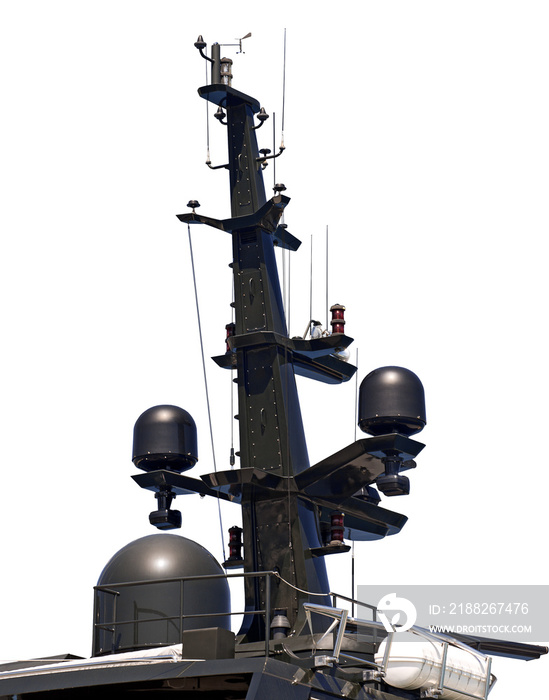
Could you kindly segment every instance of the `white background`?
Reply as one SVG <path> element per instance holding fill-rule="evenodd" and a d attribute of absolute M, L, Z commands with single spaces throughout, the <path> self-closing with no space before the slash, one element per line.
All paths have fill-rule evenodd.
<path fill-rule="evenodd" d="M 175 217 L 192 197 L 201 201 L 201 213 L 222 218 L 229 215 L 227 173 L 206 169 L 205 104 L 195 93 L 205 81 L 205 65 L 193 45 L 199 33 L 209 42 L 230 43 L 252 30 L 243 55 L 224 49 L 234 60 L 234 87 L 257 97 L 276 121 L 278 146 L 281 125 L 283 37 L 287 26 L 285 153 L 277 162 L 276 179 L 285 183 L 291 200 L 285 222 L 304 245 L 291 259 L 291 335 L 302 334 L 309 317 L 310 237 L 314 237 L 313 317 L 325 320 L 325 227 L 330 231 L 329 302 L 346 304 L 347 333 L 356 339 L 360 379 L 375 367 L 398 363 L 420 375 L 427 395 L 428 426 L 419 437 L 427 445 L 410 477 L 413 490 L 408 498 L 384 499 L 384 505 L 410 516 L 399 536 L 356 546 L 356 583 L 546 584 L 547 418 L 547 202 L 549 146 L 547 85 L 549 12 L 544 2 L 426 2 L 297 3 L 210 3 L 194 10 L 187 2 L 3 2 L 0 8 L 2 257 L 1 430 L 2 484 L 0 510 L 2 549 L 0 659 L 67 653 L 90 655 L 93 587 L 108 558 L 129 541 L 153 532 L 147 519 L 156 502 L 130 480 L 133 422 L 150 405 L 174 402 L 191 412 L 199 427 L 200 460 L 191 475 L 213 471 L 186 229 Z M 230 237 L 205 227 L 192 230 L 206 357 L 224 352 L 224 324 L 231 320 Z M 299 381 L 312 464 L 354 440 L 355 381 L 336 387 Z M 495 659 L 495 700 L 541 695 L 548 671 L 547 657 L 532 663 Z M 207 360 L 218 468 L 228 468 L 231 420 L 230 376 Z M 191 495 L 175 504 L 183 513 L 183 535 L 196 539 L 222 560 L 217 504 Z M 350 594 L 350 555 L 329 560 L 331 590 Z M 210 119 L 212 163 L 226 162 L 225 131 Z M 240 521 L 237 506 L 223 505 L 223 529 Z M 260 133 L 260 147 L 272 147 L 272 117 Z M 272 187 L 273 165 L 265 171 L 267 187 Z"/>

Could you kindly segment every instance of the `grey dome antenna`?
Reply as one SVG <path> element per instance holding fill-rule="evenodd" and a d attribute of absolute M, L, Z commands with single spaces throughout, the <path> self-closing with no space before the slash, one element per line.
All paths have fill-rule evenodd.
<path fill-rule="evenodd" d="M 137 420 L 134 427 L 132 458 L 134 465 L 147 472 L 148 479 L 139 485 L 154 491 L 159 507 L 149 515 L 149 523 L 162 530 L 181 528 L 182 519 L 180 511 L 170 509 L 172 502 L 176 496 L 174 489 L 175 484 L 170 483 L 170 475 L 178 475 L 194 466 L 198 459 L 196 425 L 190 414 L 179 407 L 168 405 L 160 405 L 147 409 Z M 138 477 L 133 478 L 139 483 Z"/>
<path fill-rule="evenodd" d="M 192 416 L 182 408 L 171 405 L 158 405 L 148 409 L 140 415 L 134 426 L 132 460 L 135 466 L 144 471 L 131 477 L 140 487 L 154 492 L 159 507 L 149 515 L 149 522 L 160 530 L 181 528 L 182 520 L 180 511 L 170 509 L 175 496 L 194 494 L 207 495 L 226 500 L 234 500 L 232 495 L 215 491 L 201 480 L 192 478 L 181 473 L 192 468 L 198 460 L 197 437 L 197 428 Z"/>
<path fill-rule="evenodd" d="M 358 422 L 361 429 L 380 441 L 380 456 L 385 468 L 383 473 L 376 478 L 376 485 L 385 496 L 408 495 L 410 491 L 410 483 L 408 478 L 399 473 L 405 468 L 416 467 L 411 458 L 419 453 L 415 446 L 424 446 L 408 437 L 421 431 L 426 424 L 425 396 L 423 386 L 417 375 L 405 368 L 394 366 L 386 366 L 370 372 L 361 383 L 359 394 Z"/>
<path fill-rule="evenodd" d="M 230 590 L 221 566 L 204 547 L 184 537 L 159 533 L 146 536 L 130 543 L 114 554 L 104 568 L 95 587 L 94 616 L 93 656 L 148 649 L 181 643 L 190 630 L 198 630 L 215 626 L 224 637 L 231 637 L 234 647 L 234 636 L 230 631 Z M 183 597 L 179 577 L 206 576 L 201 580 L 187 580 Z M 133 624 L 127 624 L 127 620 L 133 620 Z"/>

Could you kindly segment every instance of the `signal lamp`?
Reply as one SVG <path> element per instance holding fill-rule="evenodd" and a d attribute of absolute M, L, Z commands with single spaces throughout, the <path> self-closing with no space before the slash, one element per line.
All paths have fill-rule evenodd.
<path fill-rule="evenodd" d="M 331 545 L 338 545 L 343 544 L 344 538 L 344 513 L 338 511 L 334 511 L 330 514 L 331 522 L 330 531 Z"/>
<path fill-rule="evenodd" d="M 334 304 L 330 309 L 332 316 L 330 323 L 332 327 L 332 334 L 343 334 L 344 332 L 345 319 L 344 318 L 345 307 L 339 304 Z"/>
<path fill-rule="evenodd" d="M 231 71 L 232 63 L 233 63 L 232 59 L 223 57 L 220 62 L 221 83 L 230 87 L 233 75 Z"/>
<path fill-rule="evenodd" d="M 242 547 L 242 535 L 243 529 L 237 526 L 234 526 L 229 529 L 229 561 L 244 561 L 241 553 Z"/>
<path fill-rule="evenodd" d="M 231 322 L 231 323 L 225 325 L 226 333 L 226 352 L 231 352 L 231 349 L 229 343 L 229 338 L 234 336 L 235 334 L 235 327 L 236 329 L 235 323 Z"/>

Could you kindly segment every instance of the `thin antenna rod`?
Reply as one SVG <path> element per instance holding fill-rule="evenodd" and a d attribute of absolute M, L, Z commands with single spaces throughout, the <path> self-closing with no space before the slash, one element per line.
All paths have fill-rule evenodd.
<path fill-rule="evenodd" d="M 325 263 L 326 267 L 326 304 L 326 320 L 325 329 L 328 330 L 329 324 L 329 269 L 329 232 L 328 225 L 326 225 L 326 259 Z"/>
<path fill-rule="evenodd" d="M 354 426 L 354 440 L 357 441 L 358 410 L 358 365 L 359 351 L 357 346 L 355 357 L 355 366 L 357 367 L 357 371 L 355 375 L 355 403 Z M 355 581 L 355 540 L 352 541 L 351 564 L 351 578 L 352 592 L 351 596 L 352 600 L 352 607 L 351 616 L 354 617 Z"/>
<path fill-rule="evenodd" d="M 276 114 L 277 113 L 273 112 L 273 153 L 277 152 L 276 151 L 276 147 L 275 143 L 276 137 Z M 273 159 L 273 187 L 277 185 L 276 176 L 276 159 L 277 158 Z"/>
<path fill-rule="evenodd" d="M 208 112 L 209 104 L 207 100 L 205 101 L 206 115 L 206 121 L 207 151 L 207 155 L 206 164 L 211 163 L 210 150 L 210 143 L 209 120 L 209 110 Z M 207 86 L 208 82 L 208 64 L 206 61 L 205 66 L 206 74 L 205 83 Z"/>
<path fill-rule="evenodd" d="M 351 566 L 351 579 L 352 591 L 351 595 L 352 601 L 351 617 L 354 618 L 355 612 L 354 613 L 355 607 L 355 548 L 355 543 L 353 539 L 352 543 Z"/>
<path fill-rule="evenodd" d="M 230 440 L 231 438 L 230 453 L 230 464 L 232 470 L 235 464 L 234 435 L 234 423 L 236 419 L 234 415 L 234 389 L 235 369 L 231 369 L 230 374 L 231 385 L 230 396 L 230 415 L 231 433 Z M 235 307 L 234 284 L 231 278 L 231 307 L 232 311 L 231 316 L 231 322 L 235 324 Z"/>
<path fill-rule="evenodd" d="M 310 242 L 310 287 L 309 292 L 310 298 L 309 309 L 309 324 L 312 319 L 313 295 L 313 237 L 311 233 Z"/>
<path fill-rule="evenodd" d="M 290 251 L 287 251 L 288 257 L 288 303 L 286 315 L 287 319 L 287 327 L 288 337 L 291 337 L 290 329 L 291 325 L 291 264 L 292 256 L 290 255 Z"/>
<path fill-rule="evenodd" d="M 282 125 L 281 132 L 282 130 L 281 139 L 281 147 L 284 148 L 284 138 L 285 116 L 285 96 L 286 74 L 286 27 L 284 30 L 284 41 L 283 64 L 283 85 L 282 108 Z"/>
<path fill-rule="evenodd" d="M 359 358 L 358 346 L 356 349 L 355 365 L 357 369 L 355 376 L 355 404 L 354 427 L 354 440 L 356 443 L 357 439 L 358 413 L 358 365 L 358 356 Z"/>

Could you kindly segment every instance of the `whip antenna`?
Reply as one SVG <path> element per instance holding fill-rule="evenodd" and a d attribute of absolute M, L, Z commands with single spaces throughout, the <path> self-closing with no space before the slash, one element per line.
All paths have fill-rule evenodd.
<path fill-rule="evenodd" d="M 326 225 L 326 241 L 325 264 L 325 291 L 326 297 L 325 301 L 326 311 L 326 323 L 325 328 L 328 329 L 329 298 L 329 232 L 328 225 Z"/>
<path fill-rule="evenodd" d="M 285 114 L 285 98 L 286 76 L 286 27 L 284 30 L 284 38 L 283 61 L 283 84 L 282 107 L 281 144 L 281 149 L 285 149 L 284 142 L 284 136 Z"/>

